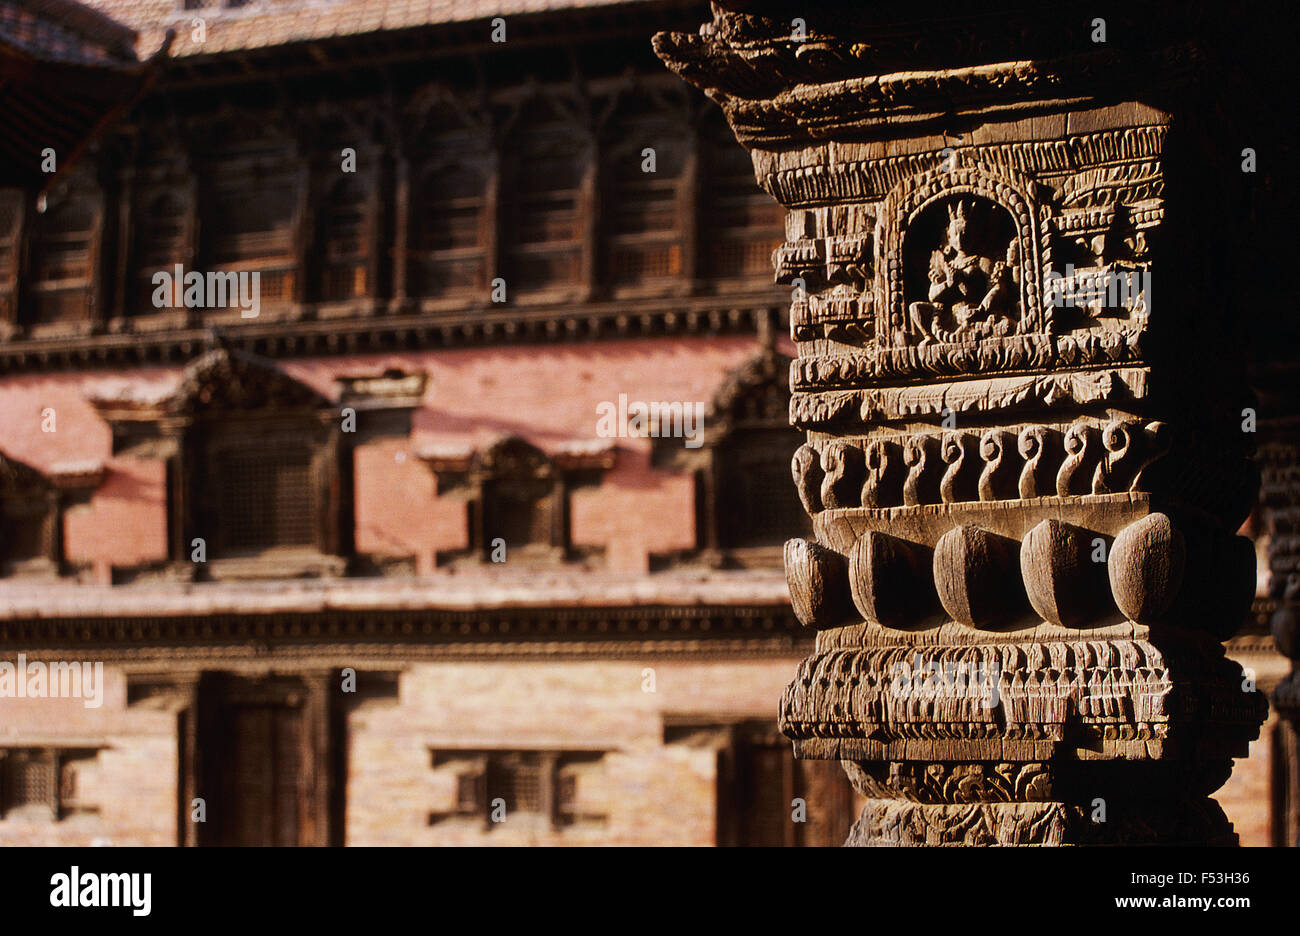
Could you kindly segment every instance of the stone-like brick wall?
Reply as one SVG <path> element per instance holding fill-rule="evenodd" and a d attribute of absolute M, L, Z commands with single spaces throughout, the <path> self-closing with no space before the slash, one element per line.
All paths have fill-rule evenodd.
<path fill-rule="evenodd" d="M 787 658 L 694 662 L 642 660 L 435 663 L 415 665 L 401 675 L 399 701 L 365 704 L 351 716 L 346 842 L 355 845 L 526 844 L 712 845 L 716 829 L 716 754 L 713 748 L 664 743 L 664 719 L 685 717 L 702 720 L 775 719 L 776 702 L 798 659 L 793 653 Z M 607 755 L 579 780 L 578 796 L 584 811 L 606 816 L 604 824 L 582 823 L 559 830 L 531 815 L 510 816 L 499 825 L 468 818 L 451 818 L 429 827 L 428 814 L 452 809 L 456 798 L 455 770 L 431 767 L 431 749 L 600 750 Z M 653 669 L 653 692 L 643 691 L 646 669 Z"/>

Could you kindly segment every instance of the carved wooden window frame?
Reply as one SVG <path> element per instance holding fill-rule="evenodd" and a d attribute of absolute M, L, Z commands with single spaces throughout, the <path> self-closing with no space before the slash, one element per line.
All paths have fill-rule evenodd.
<path fill-rule="evenodd" d="M 161 401 L 138 404 L 96 399 L 92 402 L 113 428 L 114 454 L 166 460 L 170 574 L 185 579 L 287 578 L 344 575 L 353 554 L 352 435 L 343 433 L 341 412 L 332 401 L 281 371 L 273 362 L 242 352 L 218 349 L 202 356 L 189 364 L 175 393 Z M 233 439 L 248 444 L 252 444 L 305 446 L 312 452 L 310 469 L 318 507 L 315 542 L 307 546 L 249 549 L 224 557 L 213 552 L 219 542 L 207 520 L 219 503 L 215 489 L 205 489 L 205 472 L 211 461 L 208 446 Z M 195 561 L 195 539 L 203 540 L 204 562 Z"/>
<path fill-rule="evenodd" d="M 183 319 L 185 315 L 183 296 L 183 281 L 175 281 L 175 267 L 179 264 L 186 273 L 190 270 L 194 251 L 194 210 L 192 192 L 184 188 L 167 186 L 148 188 L 138 193 L 130 248 L 131 252 L 128 312 L 134 315 L 168 314 Z M 175 237 L 170 243 L 161 243 L 154 237 L 158 203 L 164 201 L 173 202 L 177 208 Z M 173 277 L 171 307 L 157 308 L 153 301 L 158 288 L 153 283 L 154 275 L 163 270 Z"/>
<path fill-rule="evenodd" d="M 601 253 L 607 292 L 618 299 L 685 291 L 689 289 L 688 229 L 694 222 L 693 188 L 696 156 L 695 136 L 663 114 L 653 111 L 628 115 L 605 127 L 600 155 Z M 660 274 L 623 275 L 624 257 L 641 257 L 641 263 L 652 263 L 656 252 L 667 271 Z M 626 223 L 631 216 L 629 205 L 639 209 L 649 219 L 660 213 L 670 214 L 669 223 L 638 230 Z M 645 148 L 654 149 L 656 171 L 650 174 L 642 170 Z M 667 192 L 667 199 L 648 197 Z"/>
<path fill-rule="evenodd" d="M 303 573 L 341 574 L 344 556 L 341 488 L 344 476 L 341 466 L 345 451 L 339 430 L 338 413 L 303 411 L 251 416 L 227 413 L 211 419 L 199 419 L 187 432 L 184 447 L 184 488 L 181 507 L 186 532 L 181 537 L 182 558 L 187 558 L 194 538 L 204 538 L 208 551 L 207 560 L 195 570 L 206 577 L 230 578 L 278 576 L 291 577 Z M 315 513 L 313 541 L 306 543 L 269 544 L 262 547 L 228 547 L 220 531 L 221 488 L 205 486 L 223 454 L 247 455 L 258 450 L 277 454 L 306 453 L 312 505 Z"/>
<path fill-rule="evenodd" d="M 496 154 L 484 145 L 476 149 L 460 137 L 455 137 L 449 150 L 422 163 L 413 178 L 407 254 L 408 290 L 427 307 L 436 309 L 448 304 L 461 305 L 470 300 L 484 300 L 488 295 L 489 282 L 497 274 L 492 268 L 491 256 L 496 218 L 493 210 L 494 198 Z M 431 246 L 428 233 L 442 224 L 439 212 L 461 212 L 473 214 L 474 243 Z M 446 189 L 447 179 L 463 175 L 478 176 L 478 184 L 468 191 L 458 195 Z M 476 272 L 467 278 L 460 275 L 464 270 L 477 266 Z M 433 289 L 433 279 L 440 279 L 444 285 Z"/>
<path fill-rule="evenodd" d="M 105 195 L 90 169 L 81 168 L 56 184 L 49 194 L 45 210 L 27 219 L 23 285 L 20 303 L 20 320 L 32 336 L 89 330 L 97 317 L 96 305 L 100 278 L 100 255 L 104 233 Z M 55 254 L 60 252 L 59 244 L 68 245 L 60 249 L 73 255 L 84 254 L 74 273 L 55 278 L 42 277 L 39 267 L 47 248 Z M 73 230 L 58 230 L 56 220 L 63 211 L 84 213 L 87 226 Z M 54 316 L 37 315 L 38 307 L 47 301 L 65 304 L 68 308 Z"/>
<path fill-rule="evenodd" d="M 597 562 L 603 550 L 573 544 L 569 522 L 571 492 L 577 487 L 598 484 L 604 472 L 613 466 L 617 454 L 612 449 L 580 454 L 565 453 L 552 457 L 519 437 L 507 437 L 481 452 L 465 458 L 429 456 L 425 459 L 436 475 L 439 496 L 453 494 L 466 501 L 468 547 L 438 553 L 438 565 L 490 563 L 500 538 L 490 526 L 494 507 L 490 502 L 497 486 L 505 486 L 508 492 L 527 482 L 545 488 L 535 499 L 549 517 L 547 541 L 522 544 L 505 542 L 506 561 L 548 566 L 573 561 Z M 520 476 L 521 464 L 532 477 Z"/>
<path fill-rule="evenodd" d="M 597 750 L 495 749 L 491 750 L 432 750 L 430 762 L 434 769 L 449 767 L 455 770 L 455 800 L 452 809 L 428 814 L 430 826 L 454 819 L 482 822 L 485 829 L 490 830 L 500 825 L 492 819 L 500 798 L 504 801 L 506 816 L 530 816 L 556 831 L 580 825 L 600 825 L 607 822 L 607 815 L 592 810 L 581 794 L 582 776 L 599 768 L 607 752 Z M 508 794 L 522 785 L 532 785 L 529 802 L 522 804 Z"/>
<path fill-rule="evenodd" d="M 98 812 L 98 808 L 79 801 L 77 794 L 77 763 L 95 758 L 103 747 L 29 747 L 0 747 L 0 821 L 8 819 L 15 810 L 27 810 L 34 806 L 45 806 L 48 810 L 49 821 L 57 822 L 73 815 Z M 16 767 L 34 763 L 45 776 L 39 781 L 45 788 L 44 802 L 34 801 L 19 803 L 14 802 L 15 784 L 13 775 Z"/>
<path fill-rule="evenodd" d="M 539 115 L 537 120 L 524 120 L 508 138 L 502 169 L 500 228 L 501 232 L 501 262 L 511 301 L 530 302 L 584 301 L 592 294 L 593 250 L 592 236 L 595 219 L 596 179 L 599 158 L 598 147 L 589 129 L 575 120 Z M 571 204 L 572 226 L 571 237 L 556 239 L 527 240 L 520 233 L 530 219 L 546 228 L 554 223 L 555 208 L 547 208 L 547 203 L 558 204 L 567 200 Z M 539 161 L 557 159 L 572 166 L 575 174 L 571 187 L 548 186 L 552 174 L 538 168 Z M 527 264 L 552 262 L 567 257 L 569 276 L 538 278 L 527 272 Z M 525 180 L 542 180 L 544 186 L 534 189 L 524 185 Z"/>
<path fill-rule="evenodd" d="M 56 576 L 62 571 L 62 495 L 54 484 L 34 468 L 0 454 L 0 522 L 5 541 L 0 551 L 0 576 Z M 16 556 L 10 554 L 11 532 L 18 521 L 31 523 L 36 526 L 37 548 L 28 555 Z"/>
<path fill-rule="evenodd" d="M 198 250 L 202 271 L 216 273 L 259 273 L 260 314 L 299 304 L 303 297 L 303 236 L 308 168 L 292 142 L 273 138 L 215 152 L 201 172 L 198 199 L 201 224 Z M 267 230 L 242 231 L 221 227 L 222 213 L 217 206 L 226 205 L 225 212 L 244 210 L 239 206 L 268 204 L 271 195 L 285 197 L 284 215 Z M 203 309 L 202 320 L 214 322 L 237 322 L 243 318 L 240 308 Z"/>
<path fill-rule="evenodd" d="M 660 467 L 690 470 L 695 484 L 696 547 L 692 550 L 652 557 L 652 568 L 662 569 L 678 565 L 702 565 L 718 568 L 781 568 L 784 539 L 811 532 L 811 521 L 800 504 L 789 465 L 796 449 L 804 442 L 803 433 L 789 426 L 788 357 L 766 348 L 731 372 L 707 409 L 704 418 L 703 444 L 695 450 L 686 449 L 679 438 L 656 438 L 652 451 L 652 462 Z M 773 465 L 778 465 L 788 486 L 792 519 L 803 522 L 786 525 L 782 538 L 760 545 L 731 543 L 725 524 L 725 492 L 736 485 L 728 475 L 730 452 L 738 440 L 753 432 L 788 435 L 789 449 L 781 459 L 774 450 Z M 746 404 L 754 393 L 762 394 L 764 410 L 757 414 L 746 411 Z"/>
<path fill-rule="evenodd" d="M 377 238 L 379 215 L 378 180 L 373 157 L 364 159 L 359 152 L 357 171 L 340 174 L 333 158 L 317 168 L 316 200 L 313 206 L 313 268 L 308 272 L 310 295 L 317 304 L 344 304 L 372 298 L 378 294 Z M 339 195 L 341 189 L 348 193 L 347 201 Z M 349 232 L 349 215 L 356 230 Z"/>
<path fill-rule="evenodd" d="M 698 266 L 700 279 L 717 289 L 731 284 L 766 285 L 771 281 L 772 253 L 785 239 L 785 209 L 755 183 L 749 153 L 736 143 L 729 129 L 719 120 L 709 119 L 701 129 L 699 140 L 701 174 L 698 221 L 701 250 Z M 738 269 L 719 262 L 719 250 L 729 244 L 745 258 Z M 743 223 L 725 223 L 729 211 L 744 215 Z M 770 229 L 761 221 L 769 211 L 772 218 Z M 747 172 L 740 170 L 742 162 L 750 167 Z M 758 223 L 753 220 L 753 214 L 760 216 Z"/>
<path fill-rule="evenodd" d="M 18 301 L 24 222 L 27 206 L 27 195 L 20 189 L 0 189 L 0 340 L 9 337 L 17 327 Z"/>

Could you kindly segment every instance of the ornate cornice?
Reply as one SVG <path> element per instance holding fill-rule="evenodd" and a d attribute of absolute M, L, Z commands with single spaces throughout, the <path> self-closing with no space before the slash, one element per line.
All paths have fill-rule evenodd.
<path fill-rule="evenodd" d="M 0 653 L 74 650 L 104 659 L 134 661 L 211 657 L 238 659 L 272 656 L 313 657 L 349 655 L 401 658 L 555 656 L 589 657 L 747 653 L 788 655 L 809 650 L 811 643 L 786 605 L 739 604 L 712 606 L 649 605 L 601 608 L 514 607 L 488 611 L 388 609 L 249 614 L 205 614 L 197 606 L 191 614 L 168 616 L 21 618 L 0 621 Z"/>
<path fill-rule="evenodd" d="M 271 358 L 308 357 L 626 338 L 757 333 L 759 321 L 777 314 L 784 321 L 785 307 L 769 292 L 736 295 L 528 307 L 489 306 L 454 312 L 366 315 L 326 320 L 293 320 L 239 325 L 223 330 L 223 341 L 229 347 Z M 64 370 L 184 364 L 209 346 L 212 334 L 208 328 L 180 328 L 154 332 L 85 335 L 72 332 L 62 337 L 12 340 L 0 343 L 0 375 Z"/>

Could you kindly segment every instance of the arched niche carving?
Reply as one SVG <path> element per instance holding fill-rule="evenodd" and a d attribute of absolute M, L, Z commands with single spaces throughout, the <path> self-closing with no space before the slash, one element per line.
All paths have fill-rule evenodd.
<path fill-rule="evenodd" d="M 950 166 L 906 178 L 887 197 L 880 216 L 899 220 L 883 226 L 877 263 L 883 293 L 877 300 L 889 318 L 877 327 L 878 342 L 885 346 L 909 346 L 933 342 L 952 343 L 1047 331 L 1051 312 L 1043 307 L 1040 272 L 1050 268 L 1047 241 L 1042 232 L 1048 213 L 1034 199 L 1032 183 L 1011 172 L 999 176 L 977 167 Z"/>

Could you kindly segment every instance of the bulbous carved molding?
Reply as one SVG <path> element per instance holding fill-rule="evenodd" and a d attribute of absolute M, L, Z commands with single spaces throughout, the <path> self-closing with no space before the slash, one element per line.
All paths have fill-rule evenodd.
<path fill-rule="evenodd" d="M 1015 541 L 990 531 L 970 526 L 958 526 L 943 535 L 935 546 L 933 559 L 934 581 L 940 602 L 954 620 L 968 625 L 984 627 L 1004 622 L 1022 609 L 1024 602 L 1019 576 L 1015 574 Z"/>
<path fill-rule="evenodd" d="M 1052 518 L 1041 522 L 1026 535 L 1020 546 L 1020 567 L 1029 603 L 1044 620 L 1067 626 L 1079 624 L 1099 608 L 1098 594 L 1104 594 L 1106 583 L 1105 562 L 1095 561 L 1098 554 L 1104 557 L 1107 544 L 1106 540 L 1076 526 Z"/>
<path fill-rule="evenodd" d="M 1167 515 L 1156 512 L 1125 528 L 1116 538 L 1110 552 L 1108 571 L 1112 592 L 1118 607 L 1129 618 L 1144 625 L 1158 620 L 1169 609 L 1183 581 L 1186 559 L 1186 547 L 1183 535 Z"/>
<path fill-rule="evenodd" d="M 851 606 L 848 591 L 847 566 L 843 556 L 816 543 L 800 539 L 792 539 L 786 543 L 784 554 L 786 574 L 793 609 L 798 620 L 806 627 L 824 628 L 839 624 Z"/>
<path fill-rule="evenodd" d="M 849 556 L 849 585 L 855 607 L 867 622 L 899 628 L 915 624 L 936 610 L 937 599 L 930 573 L 931 549 L 874 530 L 859 538 Z"/>

